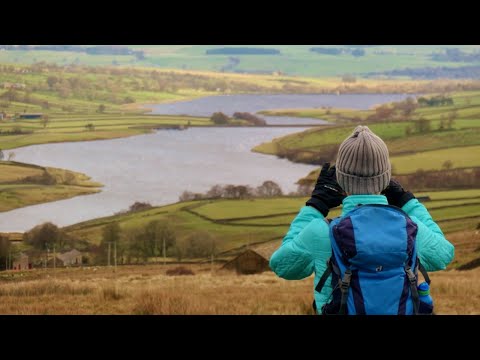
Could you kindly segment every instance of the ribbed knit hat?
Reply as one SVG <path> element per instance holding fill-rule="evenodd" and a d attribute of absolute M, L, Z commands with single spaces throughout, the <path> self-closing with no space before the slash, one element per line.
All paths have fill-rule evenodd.
<path fill-rule="evenodd" d="M 391 165 L 389 159 L 389 153 L 386 144 L 366 126 L 357 126 L 351 136 L 344 140 L 339 149 L 336 162 L 336 173 L 337 181 L 342 188 L 349 194 L 353 195 L 358 194 L 377 194 L 384 190 L 389 184 L 391 176 Z"/>

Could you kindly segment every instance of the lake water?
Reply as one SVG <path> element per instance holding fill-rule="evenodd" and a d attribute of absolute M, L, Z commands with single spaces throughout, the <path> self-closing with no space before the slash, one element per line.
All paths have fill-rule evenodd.
<path fill-rule="evenodd" d="M 360 109 L 366 109 L 372 106 L 383 103 L 401 100 L 406 96 L 399 94 L 356 94 L 334 95 L 325 94 L 321 95 L 309 94 L 305 95 L 297 94 L 291 95 L 281 94 L 279 95 L 234 95 L 212 96 L 189 101 L 184 101 L 165 104 L 151 105 L 147 106 L 152 110 L 152 114 L 184 115 L 203 116 L 210 116 L 215 112 L 222 112 L 230 116 L 235 112 L 247 112 L 254 113 L 262 110 L 273 109 L 316 108 L 326 107 Z M 297 124 L 319 124 L 326 123 L 325 121 L 311 118 L 281 117 L 268 116 L 260 115 L 266 119 L 268 124 L 274 125 Z"/>
<path fill-rule="evenodd" d="M 21 208 L 0 214 L 0 231 L 25 231 L 45 221 L 51 221 L 60 227 L 99 217 L 111 215 L 127 208 L 136 201 L 148 202 L 155 206 L 177 202 L 182 191 L 205 192 L 214 184 L 227 184 L 259 186 L 265 180 L 274 180 L 287 192 L 296 190 L 295 182 L 318 167 L 302 164 L 297 164 L 271 156 L 251 152 L 251 148 L 258 144 L 290 133 L 303 131 L 303 128 L 191 128 L 185 131 L 163 130 L 151 134 L 113 140 L 37 145 L 15 149 L 16 161 L 69 169 L 85 173 L 105 185 L 101 193 Z M 400 95 L 239 95 L 215 97 L 155 106 L 155 113 L 172 114 L 205 115 L 218 110 L 230 114 L 236 111 L 254 112 L 262 109 L 325 106 L 364 108 L 380 103 L 401 99 Z M 293 118 L 289 123 L 305 123 L 305 119 Z"/>

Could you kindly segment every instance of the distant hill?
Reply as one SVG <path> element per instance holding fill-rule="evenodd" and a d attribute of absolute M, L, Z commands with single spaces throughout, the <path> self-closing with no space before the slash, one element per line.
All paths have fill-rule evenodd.
<path fill-rule="evenodd" d="M 81 64 L 86 65 L 122 65 L 194 70 L 205 70 L 218 72 L 289 75 L 296 76 L 329 77 L 341 77 L 347 74 L 361 77 L 374 72 L 393 77 L 410 75 L 397 75 L 396 71 L 406 71 L 414 72 L 418 69 L 442 68 L 451 69 L 467 66 L 480 66 L 480 45 L 260 45 L 80 45 L 0 45 L 0 63 L 18 63 L 53 62 L 59 65 Z M 432 72 L 431 77 L 457 76 L 456 72 Z"/>

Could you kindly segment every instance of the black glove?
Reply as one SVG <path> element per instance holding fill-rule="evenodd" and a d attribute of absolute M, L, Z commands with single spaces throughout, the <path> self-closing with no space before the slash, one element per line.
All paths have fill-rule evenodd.
<path fill-rule="evenodd" d="M 411 192 L 405 191 L 399 182 L 393 179 L 391 179 L 389 184 L 386 189 L 385 189 L 380 193 L 386 196 L 389 204 L 402 208 L 407 202 L 415 197 Z"/>
<path fill-rule="evenodd" d="M 339 206 L 347 195 L 337 182 L 336 177 L 336 169 L 335 165 L 330 168 L 330 163 L 325 163 L 322 168 L 311 197 L 306 203 L 307 206 L 312 206 L 322 213 L 325 217 L 328 215 L 329 209 Z"/>

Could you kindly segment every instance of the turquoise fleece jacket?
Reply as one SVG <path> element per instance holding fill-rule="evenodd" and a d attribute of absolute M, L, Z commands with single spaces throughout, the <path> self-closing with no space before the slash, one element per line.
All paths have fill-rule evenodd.
<path fill-rule="evenodd" d="M 289 280 L 299 280 L 307 277 L 315 272 L 314 289 L 326 269 L 327 261 L 331 256 L 331 244 L 329 236 L 329 226 L 323 215 L 313 207 L 304 206 L 292 222 L 289 230 L 283 240 L 281 245 L 270 258 L 270 267 L 279 277 Z M 416 199 L 412 199 L 401 208 L 403 209 L 418 226 L 417 239 L 417 251 L 421 262 L 427 271 L 436 271 L 445 269 L 454 257 L 454 246 L 447 240 L 438 226 L 431 217 L 427 209 Z M 343 200 L 343 207 L 341 217 L 345 216 L 359 204 L 388 204 L 387 198 L 383 195 L 350 195 Z M 314 296 L 319 314 L 322 307 L 327 301 L 332 291 L 330 277 L 325 284 L 320 294 L 314 290 Z"/>

